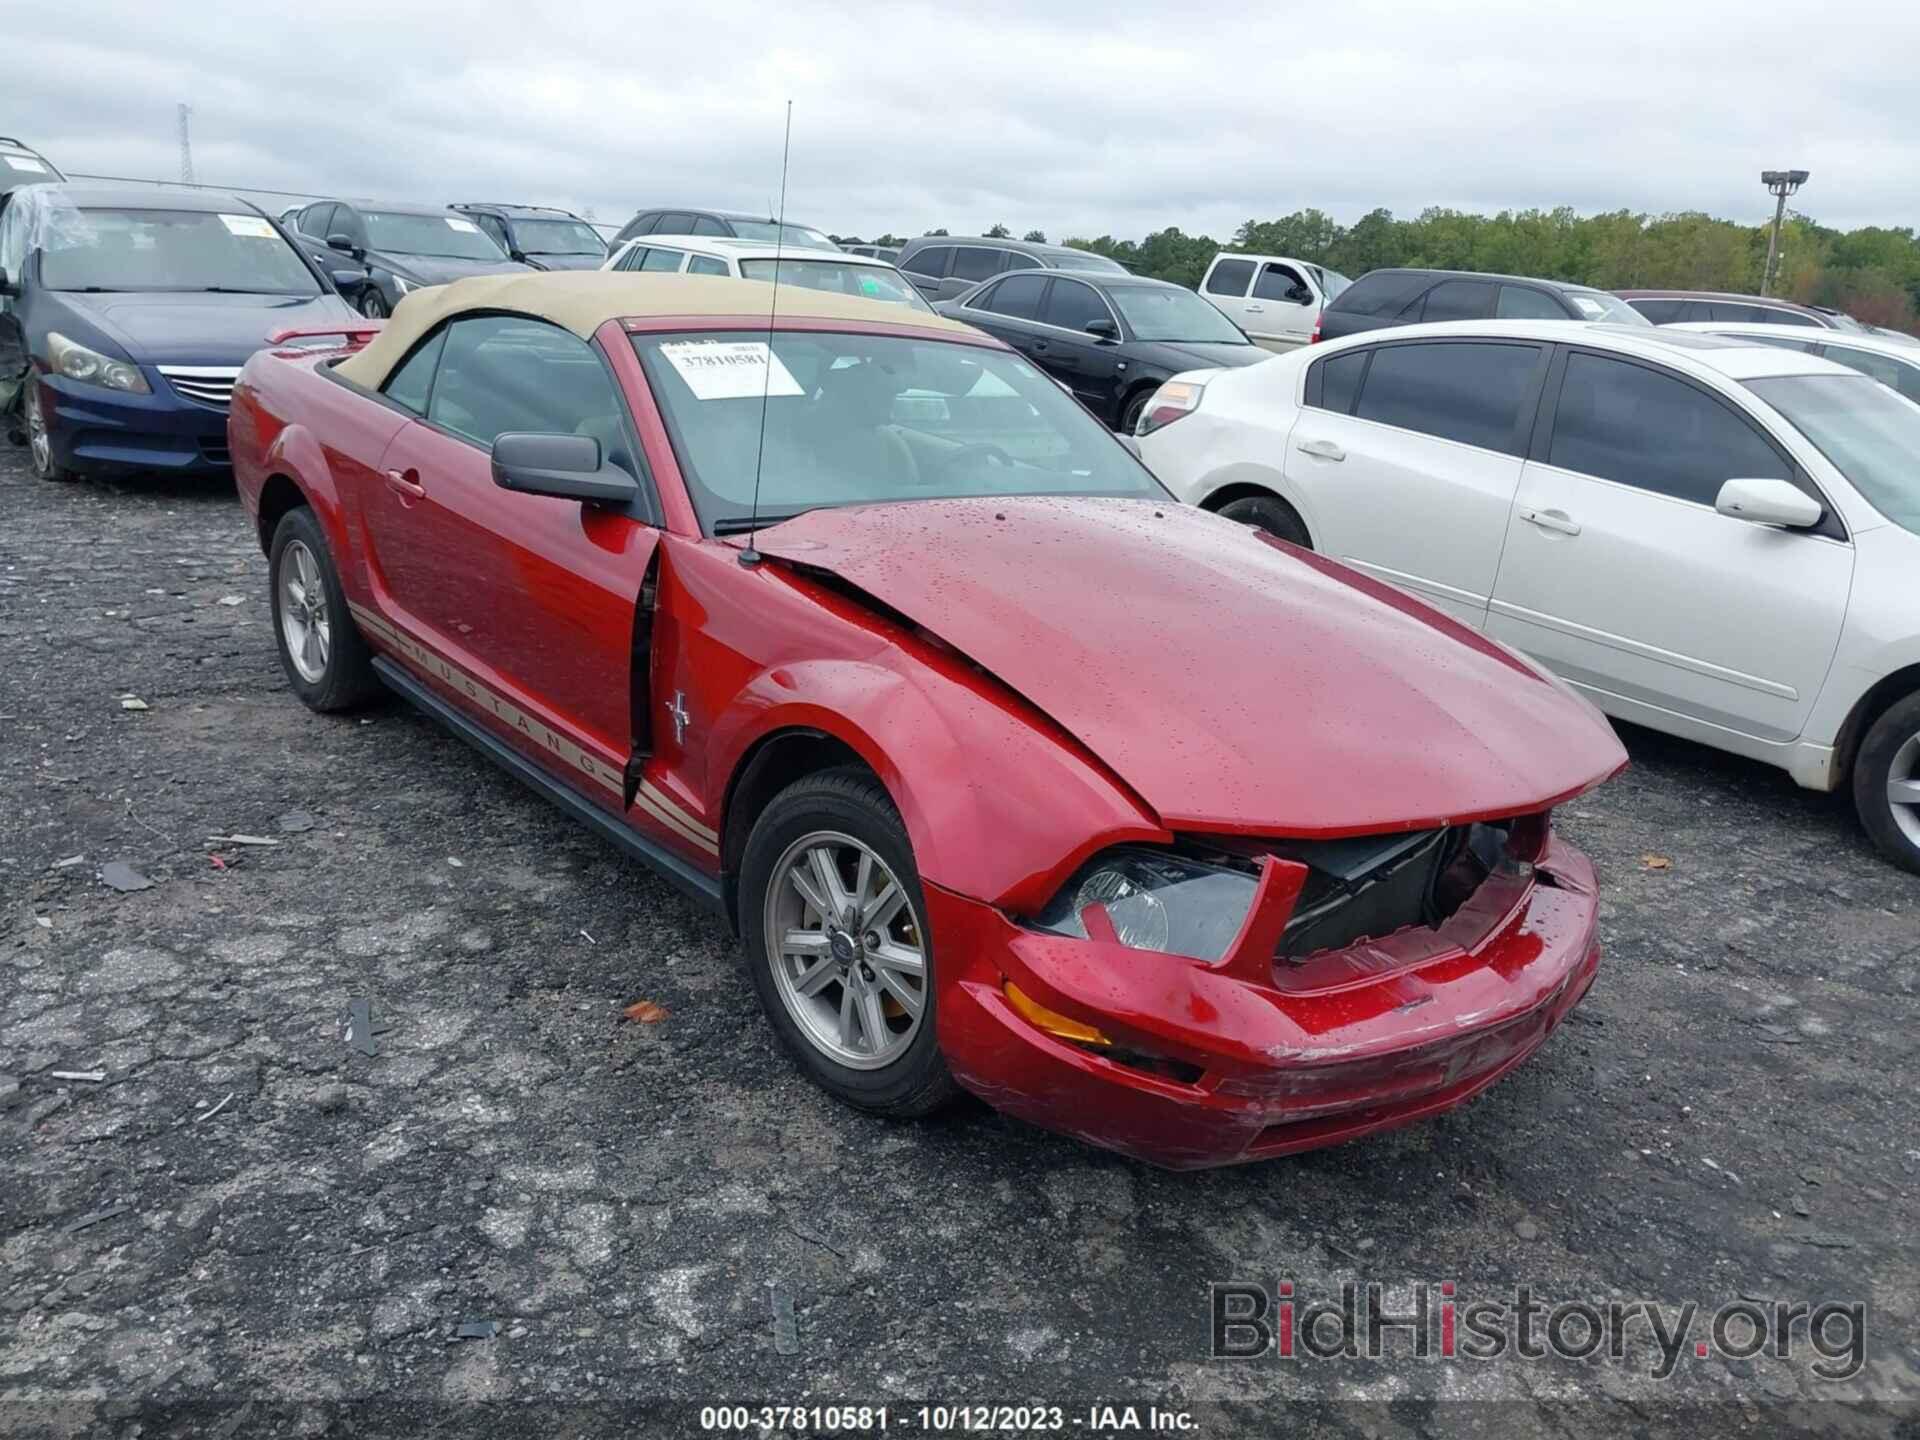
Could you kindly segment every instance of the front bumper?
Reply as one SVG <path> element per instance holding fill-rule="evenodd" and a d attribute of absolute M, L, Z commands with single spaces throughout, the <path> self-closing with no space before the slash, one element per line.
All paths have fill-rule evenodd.
<path fill-rule="evenodd" d="M 75 382 L 43 371 L 39 376 L 39 389 L 56 460 L 68 469 L 89 474 L 141 471 L 224 474 L 232 468 L 226 430 L 227 410 L 181 397 L 153 367 L 141 366 L 152 393 L 138 395 Z"/>
<path fill-rule="evenodd" d="M 1030 931 L 990 906 L 928 886 L 929 923 L 951 972 L 942 982 L 937 1023 L 943 1052 L 959 1083 L 997 1108 L 1033 1123 L 1170 1168 L 1197 1168 L 1276 1157 L 1393 1128 L 1466 1102 L 1532 1054 L 1585 993 L 1598 969 L 1597 900 L 1591 863 L 1577 850 L 1550 836 L 1529 881 L 1493 880 L 1439 931 L 1413 930 L 1274 970 L 1272 984 L 1254 983 L 1203 962 Z M 1004 993 L 1008 980 L 1045 1007 L 1112 1036 L 1114 1049 L 1104 1051 L 1053 1038 L 1017 1014 Z"/>

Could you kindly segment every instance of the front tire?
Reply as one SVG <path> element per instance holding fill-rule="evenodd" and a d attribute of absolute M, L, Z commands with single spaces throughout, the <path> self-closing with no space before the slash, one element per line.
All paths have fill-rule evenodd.
<path fill-rule="evenodd" d="M 1147 385 L 1136 391 L 1127 401 L 1122 413 L 1119 433 L 1127 435 L 1135 435 L 1140 420 L 1148 404 L 1159 387 L 1155 385 Z"/>
<path fill-rule="evenodd" d="M 1895 703 L 1870 729 L 1855 760 L 1853 780 L 1855 807 L 1870 837 L 1889 860 L 1909 872 L 1920 873 L 1920 692 Z"/>
<path fill-rule="evenodd" d="M 923 894 L 906 830 L 883 787 L 865 770 L 844 767 L 803 778 L 777 795 L 757 820 L 743 855 L 739 904 L 747 963 L 759 999 L 780 1039 L 816 1084 L 850 1105 L 895 1118 L 924 1117 L 959 1094 L 937 1044 L 935 956 L 926 925 Z"/>
<path fill-rule="evenodd" d="M 1254 495 L 1240 498 L 1221 507 L 1218 513 L 1226 518 L 1261 529 L 1277 538 L 1304 549 L 1312 549 L 1311 538 L 1301 517 L 1287 502 L 1271 495 Z"/>
<path fill-rule="evenodd" d="M 41 402 L 40 383 L 37 376 L 31 376 L 23 388 L 21 400 L 31 467 L 38 478 L 51 482 L 65 482 L 77 479 L 77 473 L 59 462 L 54 450 L 52 436 L 45 417 L 45 410 Z"/>
<path fill-rule="evenodd" d="M 391 312 L 383 294 L 374 282 L 369 281 L 360 296 L 359 309 L 365 318 L 380 320 L 388 318 Z"/>
<path fill-rule="evenodd" d="M 273 628 L 280 659 L 292 689 L 305 705 L 318 712 L 331 713 L 350 709 L 366 701 L 381 688 L 371 665 L 371 654 L 351 615 L 320 525 L 311 511 L 303 506 L 289 511 L 277 525 L 270 549 L 269 571 Z"/>

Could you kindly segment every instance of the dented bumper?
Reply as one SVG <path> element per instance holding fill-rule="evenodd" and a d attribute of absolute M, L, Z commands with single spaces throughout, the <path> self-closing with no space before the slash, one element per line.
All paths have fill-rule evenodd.
<path fill-rule="evenodd" d="M 928 887 L 929 920 L 945 967 L 938 1012 L 942 1049 L 958 1081 L 995 1107 L 1034 1123 L 1162 1166 L 1195 1168 L 1275 1157 L 1389 1129 L 1464 1103 L 1532 1054 L 1584 994 L 1598 968 L 1597 903 L 1592 866 L 1579 851 L 1549 836 L 1530 877 L 1495 877 L 1438 930 L 1416 929 L 1310 958 L 1300 965 L 1221 965 L 1033 931 L 988 905 Z M 1046 1009 L 1098 1031 L 1109 1045 L 1074 1043 L 1038 1028 L 1007 998 L 1009 982 Z"/>

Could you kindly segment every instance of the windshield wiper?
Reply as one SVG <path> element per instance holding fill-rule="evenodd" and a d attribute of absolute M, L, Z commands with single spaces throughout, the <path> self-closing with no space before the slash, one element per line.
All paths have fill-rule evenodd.
<path fill-rule="evenodd" d="M 767 528 L 795 518 L 804 511 L 783 514 L 764 514 L 757 516 L 731 516 L 716 521 L 712 527 L 714 536 L 734 535 Z"/>
<path fill-rule="evenodd" d="M 200 293 L 263 295 L 275 295 L 288 296 L 305 293 L 285 290 L 264 290 L 240 287 L 233 287 L 216 285 L 197 287 Z"/>

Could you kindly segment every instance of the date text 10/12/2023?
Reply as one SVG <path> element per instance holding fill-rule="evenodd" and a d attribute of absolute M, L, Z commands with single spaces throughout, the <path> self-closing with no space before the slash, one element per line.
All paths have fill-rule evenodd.
<path fill-rule="evenodd" d="M 814 1404 L 810 1405 L 723 1405 L 702 1407 L 699 1417 L 702 1431 L 763 1433 L 798 1429 L 821 1433 L 875 1434 L 897 1429 L 904 1433 L 1025 1433 L 1076 1432 L 1102 1436 L 1126 1433 L 1193 1433 L 1197 1424 L 1190 1412 L 1153 1406 L 1094 1404 L 1072 1409 L 1056 1405 L 932 1404 L 904 1407 Z"/>

